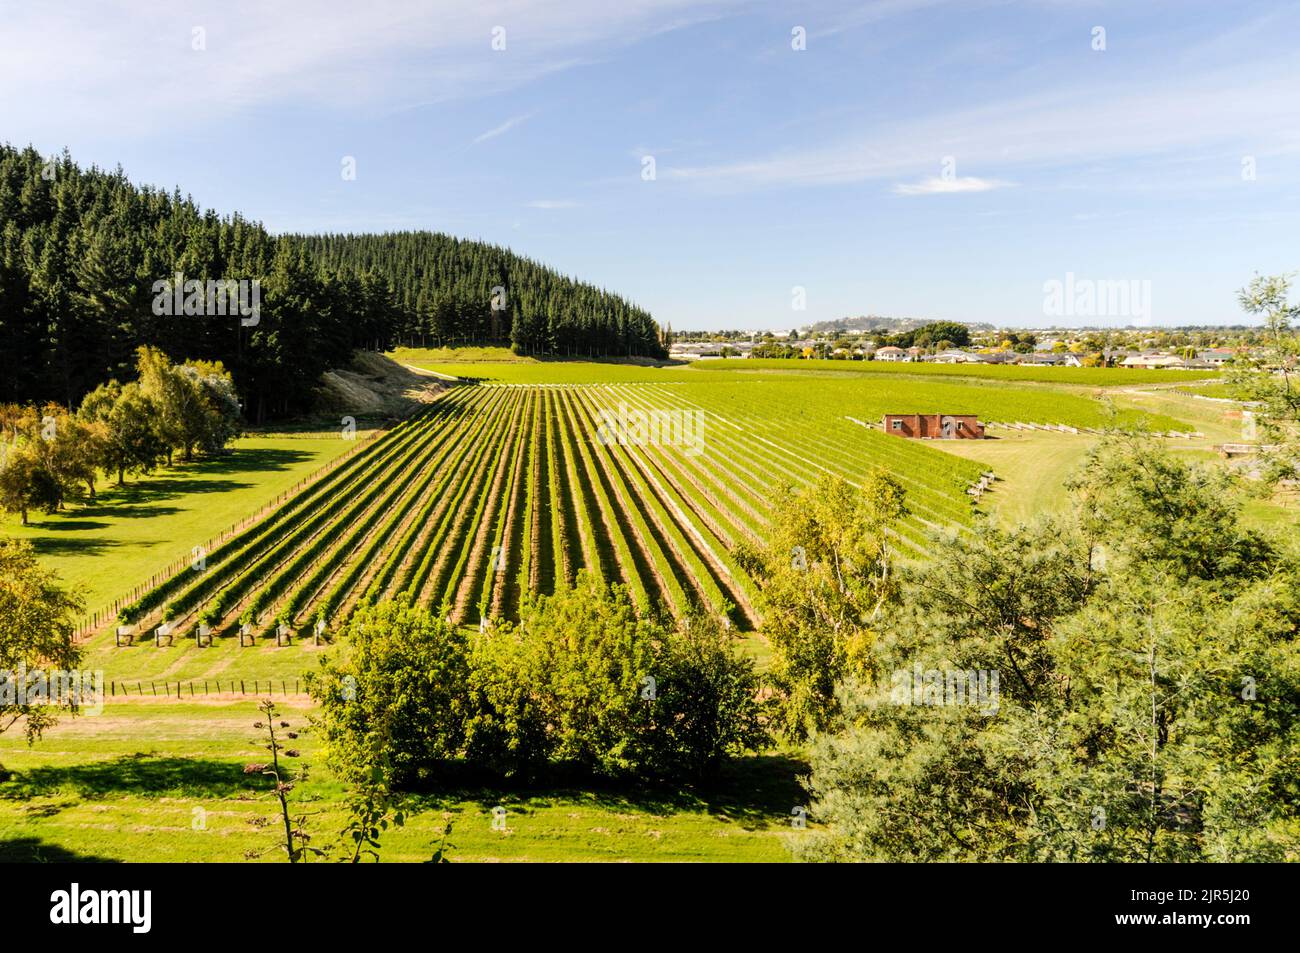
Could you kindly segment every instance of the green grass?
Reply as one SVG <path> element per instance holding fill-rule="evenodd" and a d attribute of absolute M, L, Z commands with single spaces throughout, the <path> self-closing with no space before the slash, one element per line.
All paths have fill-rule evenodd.
<path fill-rule="evenodd" d="M 419 348 L 398 347 L 387 355 L 402 364 L 415 364 L 419 367 L 419 362 L 457 362 L 536 363 L 534 358 L 518 355 L 508 348 L 497 347 Z"/>
<path fill-rule="evenodd" d="M 1071 506 L 1070 499 L 1064 487 L 1065 480 L 1082 462 L 1088 451 L 1100 439 L 1094 436 L 1040 431 L 1014 431 L 998 430 L 996 439 L 981 441 L 948 441 L 941 446 L 944 451 L 988 465 L 998 477 L 991 490 L 982 497 L 979 508 L 1003 525 L 1010 526 L 1028 522 L 1043 514 L 1059 515 Z"/>
<path fill-rule="evenodd" d="M 174 582 L 147 597 L 130 617 L 148 634 L 164 606 L 177 625 L 176 644 L 159 647 L 146 636 L 135 646 L 117 647 L 106 629 L 89 642 L 90 659 L 113 680 L 291 679 L 313 665 L 316 648 L 300 640 L 321 606 L 328 604 L 327 623 L 335 629 L 363 588 L 381 595 L 412 587 L 422 601 L 436 606 L 449 599 L 457 622 L 478 623 L 480 598 L 506 618 L 517 610 L 519 590 L 497 592 L 486 565 L 494 542 L 501 550 L 507 575 L 518 572 L 531 541 L 505 522 L 533 477 L 514 482 L 514 420 L 544 395 L 554 424 L 565 466 L 579 471 L 568 483 L 571 504 L 560 511 L 569 538 L 549 559 L 578 561 L 631 588 L 642 604 L 663 596 L 679 611 L 694 597 L 717 608 L 733 603 L 742 630 L 762 621 L 754 610 L 755 587 L 731 556 L 738 539 L 761 537 L 778 483 L 806 484 L 828 473 L 859 483 L 875 465 L 889 470 L 905 485 L 912 514 L 899 530 L 903 550 L 920 554 L 929 528 L 970 525 L 973 513 L 965 492 L 999 445 L 995 440 L 971 445 L 966 462 L 941 452 L 941 443 L 909 441 L 861 425 L 889 411 L 976 413 L 986 420 L 1031 421 L 1101 427 L 1117 423 L 1186 430 L 1174 416 L 1136 406 L 1139 399 L 1169 400 L 1167 388 L 1154 395 L 1109 389 L 1103 402 L 1088 388 L 1025 382 L 863 374 L 713 373 L 614 364 L 472 364 L 490 375 L 519 371 L 599 376 L 612 368 L 636 381 L 523 387 L 451 387 L 427 410 L 357 456 L 337 485 L 318 486 L 278 510 L 272 527 L 237 551 L 235 542 L 214 552 L 206 576 L 177 590 Z M 600 446 L 597 413 L 626 407 L 701 415 L 694 457 L 677 446 Z M 137 520 L 136 526 L 157 525 L 173 539 L 172 560 L 209 534 L 186 536 L 164 520 Z M 281 611 L 287 611 L 300 639 L 282 649 L 268 638 Z M 200 611 L 216 616 L 214 645 L 201 649 L 191 638 Z M 234 633 L 242 611 L 251 612 L 258 644 L 242 648 Z M 1033 449 L 1005 466 L 1028 479 L 1036 463 Z M 1015 496 L 1037 507 L 1039 490 L 1059 484 L 1058 474 Z M 413 534 L 399 527 L 408 512 L 423 521 Z M 379 587 L 371 587 L 367 572 L 387 566 Z M 234 463 L 240 454 L 195 468 Z M 208 490 L 230 504 L 219 483 Z M 227 523 L 256 509 L 251 503 Z M 676 373 L 686 381 L 655 378 Z"/>
<path fill-rule="evenodd" d="M 250 436 L 235 441 L 231 454 L 157 470 L 154 474 L 131 478 L 120 488 L 114 483 L 101 483 L 95 501 L 72 505 L 59 514 L 30 513 L 30 525 L 24 528 L 15 517 L 0 523 L 0 533 L 31 541 L 45 564 L 83 593 L 88 611 L 95 611 L 180 559 L 189 559 L 193 546 L 205 543 L 251 514 L 355 444 L 334 437 L 282 434 L 272 437 Z M 358 431 L 357 440 L 365 439 L 366 431 Z"/>
<path fill-rule="evenodd" d="M 1025 522 L 1042 513 L 1063 514 L 1072 504 L 1063 484 L 1099 439 L 1094 435 L 998 429 L 993 430 L 994 440 L 938 442 L 933 446 L 951 454 L 990 465 L 999 478 L 978 507 L 1005 526 Z M 1111 396 L 1116 406 L 1134 412 L 1174 418 L 1187 422 L 1179 430 L 1190 427 L 1204 436 L 1190 439 L 1178 438 L 1164 441 L 1165 446 L 1181 456 L 1203 463 L 1218 463 L 1221 459 L 1215 448 L 1219 444 L 1241 440 L 1241 410 L 1237 407 L 1196 400 L 1182 388 L 1160 388 L 1145 390 L 1133 388 Z M 1284 492 L 1265 499 L 1249 499 L 1243 507 L 1242 521 L 1258 528 L 1284 531 L 1300 524 L 1300 498 Z"/>
<path fill-rule="evenodd" d="M 799 373 L 836 373 L 938 377 L 959 377 L 985 380 L 1052 383 L 1097 386 L 1116 386 L 1152 382 L 1154 372 L 1141 369 L 1109 368 L 1074 368 L 1033 365 L 942 364 L 923 362 L 852 361 L 790 359 L 738 359 L 695 362 L 691 367 L 708 372 L 752 372 L 777 371 Z M 1157 373 L 1159 381 L 1195 381 L 1217 376 L 1217 371 L 1162 371 Z"/>
<path fill-rule="evenodd" d="M 522 357 L 505 348 L 399 348 L 387 355 L 401 363 L 468 379 L 513 383 L 614 383 L 632 381 L 718 381 L 750 374 L 793 376 L 802 379 L 840 375 L 925 378 L 958 378 L 1015 383 L 1041 383 L 1095 387 L 1113 387 L 1141 384 L 1186 382 L 1190 384 L 1219 376 L 1217 371 L 1152 371 L 1128 368 L 1073 368 L 1038 366 L 961 364 L 952 365 L 919 362 L 753 359 L 724 359 L 687 362 L 664 362 L 613 359 L 594 361 Z"/>
<path fill-rule="evenodd" d="M 270 862 L 284 859 L 274 850 L 278 810 L 268 793 L 267 778 L 242 774 L 243 764 L 267 760 L 254 724 L 259 718 L 254 700 L 199 703 L 148 700 L 106 705 L 103 714 L 62 721 L 31 749 L 19 737 L 0 735 L 0 762 L 12 775 L 0 784 L 0 862 L 59 860 L 239 861 L 252 850 Z M 736 762 L 715 782 L 703 788 L 661 792 L 634 785 L 516 787 L 499 785 L 465 787 L 454 783 L 414 798 L 414 811 L 404 828 L 386 833 L 381 854 L 384 861 L 427 861 L 446 811 L 452 815 L 452 861 L 782 861 L 788 859 L 791 808 L 806 801 L 796 778 L 807 766 L 783 753 L 770 753 Z M 331 843 L 346 821 L 342 787 L 329 771 L 312 731 L 293 742 L 310 768 L 308 780 L 294 788 L 295 809 L 314 813 L 307 823 L 317 846 Z M 307 727 L 307 710 L 299 703 L 282 706 L 283 717 L 296 729 Z M 493 830 L 492 810 L 506 808 L 506 831 Z"/>
<path fill-rule="evenodd" d="M 1220 382 L 1209 382 L 1194 384 L 1181 385 L 1176 389 L 1183 393 L 1221 399 L 1232 399 L 1237 396 L 1234 390 L 1228 384 Z"/>
<path fill-rule="evenodd" d="M 1112 388 L 1154 383 L 1152 372 L 1127 369 L 1018 367 L 872 362 L 754 360 L 744 359 L 655 366 L 642 363 L 517 360 L 508 362 L 464 362 L 436 360 L 418 349 L 405 349 L 398 360 L 439 373 L 484 383 L 578 385 L 659 384 L 690 385 L 688 393 L 712 384 L 711 393 L 725 393 L 730 386 L 780 391 L 783 400 L 816 407 L 833 407 L 864 420 L 878 420 L 882 412 L 925 412 L 976 413 L 986 420 L 1064 423 L 1079 426 L 1146 426 L 1152 429 L 1181 429 L 1182 421 L 1164 414 L 1149 414 L 1132 407 L 1121 408 L 1117 417 L 1112 417 L 1102 399 L 1112 396 Z M 1207 372 L 1162 372 L 1158 382 L 1202 379 Z"/>

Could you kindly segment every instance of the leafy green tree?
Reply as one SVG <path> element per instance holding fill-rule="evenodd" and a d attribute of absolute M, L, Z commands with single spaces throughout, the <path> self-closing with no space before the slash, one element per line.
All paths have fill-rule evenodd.
<path fill-rule="evenodd" d="M 55 698 L 51 693 L 39 698 L 19 681 L 20 673 L 44 673 L 47 679 L 53 671 L 72 672 L 80 662 L 81 652 L 72 637 L 76 616 L 84 609 L 80 598 L 63 587 L 56 574 L 41 567 L 30 544 L 23 541 L 0 538 L 0 734 L 21 721 L 29 744 L 40 738 L 44 730 L 54 724 L 60 709 L 76 714 L 81 700 L 74 691 Z"/>
<path fill-rule="evenodd" d="M 206 408 L 200 390 L 192 377 L 183 373 L 158 348 L 142 347 L 138 350 L 137 368 L 141 392 L 148 400 L 154 412 L 153 427 L 166 450 L 169 464 L 174 450 L 181 450 L 186 461 L 192 459 L 194 448 L 199 444 L 207 428 Z"/>
<path fill-rule="evenodd" d="M 1263 535 L 1240 524 L 1240 491 L 1234 475 L 1219 468 L 1188 466 L 1169 454 L 1155 453 L 1141 436 L 1114 435 L 1092 450 L 1080 470 L 1066 485 L 1075 493 L 1085 530 L 1118 557 L 1131 562 L 1157 566 L 1175 578 L 1196 577 L 1208 580 L 1267 574 L 1271 569 L 1275 551 Z"/>
<path fill-rule="evenodd" d="M 180 372 L 188 378 L 199 397 L 202 408 L 201 430 L 198 436 L 198 447 L 209 453 L 219 453 L 241 432 L 241 406 L 232 378 L 220 362 L 192 361 L 181 366 Z"/>
<path fill-rule="evenodd" d="M 507 711 L 509 718 L 528 726 L 523 735 L 540 740 L 541 750 L 524 752 L 533 763 L 549 760 L 599 774 L 619 774 L 635 769 L 636 733 L 649 714 L 642 698 L 645 678 L 651 675 L 653 642 L 656 633 L 650 621 L 638 617 L 631 599 L 621 590 L 608 591 L 594 576 L 580 572 L 574 587 L 530 602 L 522 608 L 518 629 L 508 628 L 500 638 L 513 639 L 514 656 L 509 669 L 513 684 L 507 687 L 506 703 L 499 706 L 496 693 L 485 692 L 487 712 Z M 521 686 L 532 693 L 523 706 L 517 692 Z M 537 727 L 545 727 L 539 737 Z"/>
<path fill-rule="evenodd" d="M 718 621 L 698 617 L 689 628 L 672 629 L 638 615 L 627 591 L 580 572 L 574 587 L 528 600 L 517 626 L 508 624 L 470 636 L 427 608 L 400 602 L 361 606 L 347 625 L 343 652 L 324 660 L 310 687 L 322 710 L 322 724 L 331 762 L 350 785 L 381 792 L 366 803 L 390 802 L 391 792 L 435 778 L 454 761 L 503 775 L 536 776 L 556 770 L 591 775 L 682 780 L 705 776 L 730 757 L 767 742 L 759 705 L 760 683 L 751 661 L 738 655 Z"/>
<path fill-rule="evenodd" d="M 798 854 L 809 859 L 864 860 L 1180 861 L 1294 858 L 1300 839 L 1300 790 L 1296 783 L 1300 736 L 1300 556 L 1240 528 L 1238 500 L 1203 469 L 1150 446 L 1111 442 L 1098 452 L 1075 482 L 1079 520 L 1005 530 L 980 524 L 972 535 L 938 539 L 934 562 L 908 573 L 875 647 L 880 677 L 847 679 L 841 686 L 842 722 L 811 744 L 813 816 L 825 825 L 797 844 Z M 997 673 L 996 691 L 979 705 L 942 690 L 932 697 L 898 687 L 915 685 L 913 673 Z M 1200 521 L 1227 540 L 1207 557 L 1183 528 Z M 1147 536 L 1161 520 L 1175 525 L 1172 542 L 1153 546 Z M 1139 484 L 1143 478 L 1159 479 L 1161 494 Z"/>
<path fill-rule="evenodd" d="M 28 509 L 38 507 L 49 513 L 58 512 L 67 499 L 79 496 L 83 488 L 93 493 L 95 474 L 94 434 L 79 420 L 69 416 L 60 406 L 51 404 L 39 409 L 31 406 L 0 408 L 0 424 L 4 431 L 4 445 L 0 453 L 0 509 L 20 513 L 26 525 Z"/>
<path fill-rule="evenodd" d="M 835 684 L 850 674 L 870 672 L 872 664 L 871 649 L 876 621 L 896 592 L 889 532 L 907 513 L 902 487 L 881 469 L 870 473 L 861 488 L 827 475 L 817 484 L 797 492 L 786 487 L 776 504 L 766 545 L 758 551 L 742 546 L 736 559 L 760 583 L 763 629 L 773 648 L 770 677 L 781 696 L 779 723 L 781 731 L 796 739 L 828 724 L 836 709 Z"/>
<path fill-rule="evenodd" d="M 1252 411 L 1266 438 L 1280 446 L 1266 455 L 1265 475 L 1274 480 L 1294 477 L 1300 473 L 1300 333 L 1295 326 L 1300 317 L 1300 306 L 1289 303 L 1291 275 L 1258 276 L 1239 292 L 1239 301 L 1246 313 L 1264 316 L 1263 346 L 1256 351 L 1236 356 L 1228 370 L 1226 381 L 1235 394 L 1258 405 Z"/>
<path fill-rule="evenodd" d="M 770 742 L 761 705 L 756 702 L 763 686 L 752 661 L 738 654 L 733 637 L 714 616 L 697 614 L 687 618 L 682 625 L 662 633 L 653 646 L 650 667 L 652 683 L 642 683 L 642 699 L 647 702 L 648 722 L 641 733 L 640 751 L 637 756 L 638 772 L 655 778 L 700 780 L 712 774 L 726 760 L 764 747 Z"/>
<path fill-rule="evenodd" d="M 113 380 L 98 387 L 87 395 L 78 411 L 78 416 L 92 427 L 91 449 L 97 456 L 97 465 L 108 474 L 116 473 L 118 485 L 122 485 L 127 473 L 150 472 L 165 451 L 156 426 L 156 407 L 135 381 L 122 385 Z"/>
<path fill-rule="evenodd" d="M 46 496 L 41 487 L 42 473 L 39 458 L 27 442 L 19 442 L 11 436 L 0 448 L 0 511 L 19 514 L 22 525 L 28 525 L 29 510 L 39 507 Z"/>
<path fill-rule="evenodd" d="M 472 714 L 467 640 L 464 633 L 430 610 L 399 601 L 361 606 L 348 622 L 343 638 L 345 650 L 323 659 L 321 670 L 311 675 L 310 691 L 321 708 L 322 733 L 332 765 L 349 784 L 369 783 L 376 768 L 396 787 L 424 780 L 432 767 L 462 755 L 467 721 Z"/>
<path fill-rule="evenodd" d="M 924 325 L 915 332 L 914 343 L 919 346 L 935 346 L 966 347 L 970 345 L 970 330 L 965 324 L 947 321 L 936 321 Z"/>

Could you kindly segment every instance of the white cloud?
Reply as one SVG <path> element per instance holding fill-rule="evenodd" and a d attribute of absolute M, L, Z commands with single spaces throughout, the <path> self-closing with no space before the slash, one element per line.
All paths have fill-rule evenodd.
<path fill-rule="evenodd" d="M 955 177 L 951 178 L 931 177 L 916 183 L 907 183 L 895 185 L 893 190 L 896 194 L 906 196 L 984 192 L 1006 187 L 1011 184 L 1001 180 L 972 177 Z"/>
<path fill-rule="evenodd" d="M 174 0 L 163 6 L 138 0 L 98 0 L 79 4 L 6 4 L 0 38 L 0 123 L 9 137 L 58 136 L 70 127 L 137 135 L 221 122 L 252 109 L 277 103 L 333 111 L 398 109 L 501 93 L 555 72 L 616 55 L 621 48 L 661 32 L 712 18 L 741 0 L 567 0 L 562 4 L 542 4 L 527 0 L 468 3 L 463 0 L 368 0 L 363 5 L 350 0 L 225 0 L 220 4 L 194 0 Z M 493 29 L 505 28 L 505 50 L 492 49 Z M 203 49 L 195 49 L 197 29 L 202 29 Z"/>
<path fill-rule="evenodd" d="M 481 134 L 473 139 L 473 143 L 476 144 L 492 139 L 504 134 L 512 128 L 531 118 L 533 113 L 512 117 L 499 125 Z"/>
<path fill-rule="evenodd" d="M 574 208 L 578 206 L 577 202 L 569 200 L 558 200 L 541 199 L 528 202 L 527 207 L 536 209 L 547 210 L 554 210 Z"/>
<path fill-rule="evenodd" d="M 1175 161 L 1196 153 L 1233 157 L 1295 151 L 1300 138 L 1294 131 L 1300 92 L 1300 73 L 1271 61 L 1221 69 L 1196 76 L 1169 75 L 1156 82 L 1129 82 L 1061 88 L 966 109 L 942 111 L 865 128 L 857 136 L 816 146 L 709 165 L 660 168 L 660 177 L 701 184 L 722 190 L 793 186 L 854 184 L 874 180 L 908 178 L 938 170 L 945 157 L 953 156 L 960 167 L 994 171 L 1014 169 L 1062 169 L 1117 158 L 1149 157 Z"/>

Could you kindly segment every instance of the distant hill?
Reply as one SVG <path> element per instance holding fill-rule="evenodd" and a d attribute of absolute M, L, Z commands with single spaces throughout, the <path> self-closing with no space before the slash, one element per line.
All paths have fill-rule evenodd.
<path fill-rule="evenodd" d="M 917 329 L 941 319 L 919 318 L 902 318 L 872 315 L 847 317 L 826 321 L 818 322 L 805 329 L 809 334 L 831 333 L 838 331 L 870 331 L 883 330 L 895 333 Z M 995 329 L 992 324 L 980 322 L 957 322 L 965 325 L 973 331 L 990 331 Z"/>
<path fill-rule="evenodd" d="M 31 148 L 20 149 L 0 143 L 0 403 L 55 400 L 70 406 L 109 378 L 131 379 L 139 345 L 158 346 L 174 360 L 219 360 L 231 371 L 251 421 L 289 415 L 310 407 L 323 373 L 348 367 L 356 349 L 384 350 L 396 344 L 510 345 L 519 353 L 663 358 L 659 329 L 649 312 L 602 288 L 574 279 L 505 248 L 430 232 L 333 235 L 277 235 L 237 213 L 221 216 L 181 194 L 133 184 L 121 169 L 82 168 L 67 154 L 48 160 Z"/>

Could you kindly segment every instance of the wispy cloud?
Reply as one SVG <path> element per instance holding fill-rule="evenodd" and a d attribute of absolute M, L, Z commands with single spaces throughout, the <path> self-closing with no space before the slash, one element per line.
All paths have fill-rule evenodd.
<path fill-rule="evenodd" d="M 622 48 L 668 31 L 713 18 L 742 0 L 567 0 L 562 4 L 540 4 L 532 0 L 504 0 L 476 5 L 459 0 L 369 0 L 363 5 L 350 0 L 228 0 L 217 6 L 203 0 L 173 0 L 164 11 L 135 0 L 102 0 L 77 6 L 5 4 L 5 26 L 0 32 L 0 116 L 8 135 L 26 137 L 41 129 L 104 128 L 139 135 L 189 122 L 206 123 L 261 107 L 282 104 L 358 113 L 381 108 L 389 111 L 506 92 L 555 72 L 615 56 Z M 41 96 L 28 95 L 34 77 L 40 80 Z"/>
<path fill-rule="evenodd" d="M 893 187 L 894 194 L 907 196 L 985 192 L 1009 186 L 1011 184 L 1002 180 L 973 177 L 931 177 L 916 183 L 901 183 Z"/>
<path fill-rule="evenodd" d="M 536 209 L 547 210 L 553 210 L 568 209 L 578 207 L 578 202 L 566 200 L 538 199 L 528 202 L 527 207 Z"/>
<path fill-rule="evenodd" d="M 1236 162 L 1244 152 L 1254 155 L 1294 152 L 1300 137 L 1294 132 L 1300 98 L 1300 73 L 1266 62 L 1221 69 L 1195 77 L 1173 76 L 1151 83 L 1118 83 L 1060 88 L 963 109 L 898 120 L 861 131 L 857 136 L 810 147 L 714 164 L 660 169 L 660 176 L 728 191 L 787 186 L 840 185 L 911 177 L 938 169 L 946 157 L 954 157 L 959 165 L 989 171 L 1020 169 L 1061 169 L 1112 159 L 1159 158 L 1170 162 L 1200 151 Z M 931 188 L 927 179 L 899 194 L 935 194 L 942 191 L 976 191 L 1000 179 L 975 179 L 963 189 L 964 179 Z"/>
<path fill-rule="evenodd" d="M 477 136 L 472 140 L 474 144 L 481 143 L 503 135 L 511 129 L 531 118 L 536 113 L 530 113 L 513 117 Z"/>

